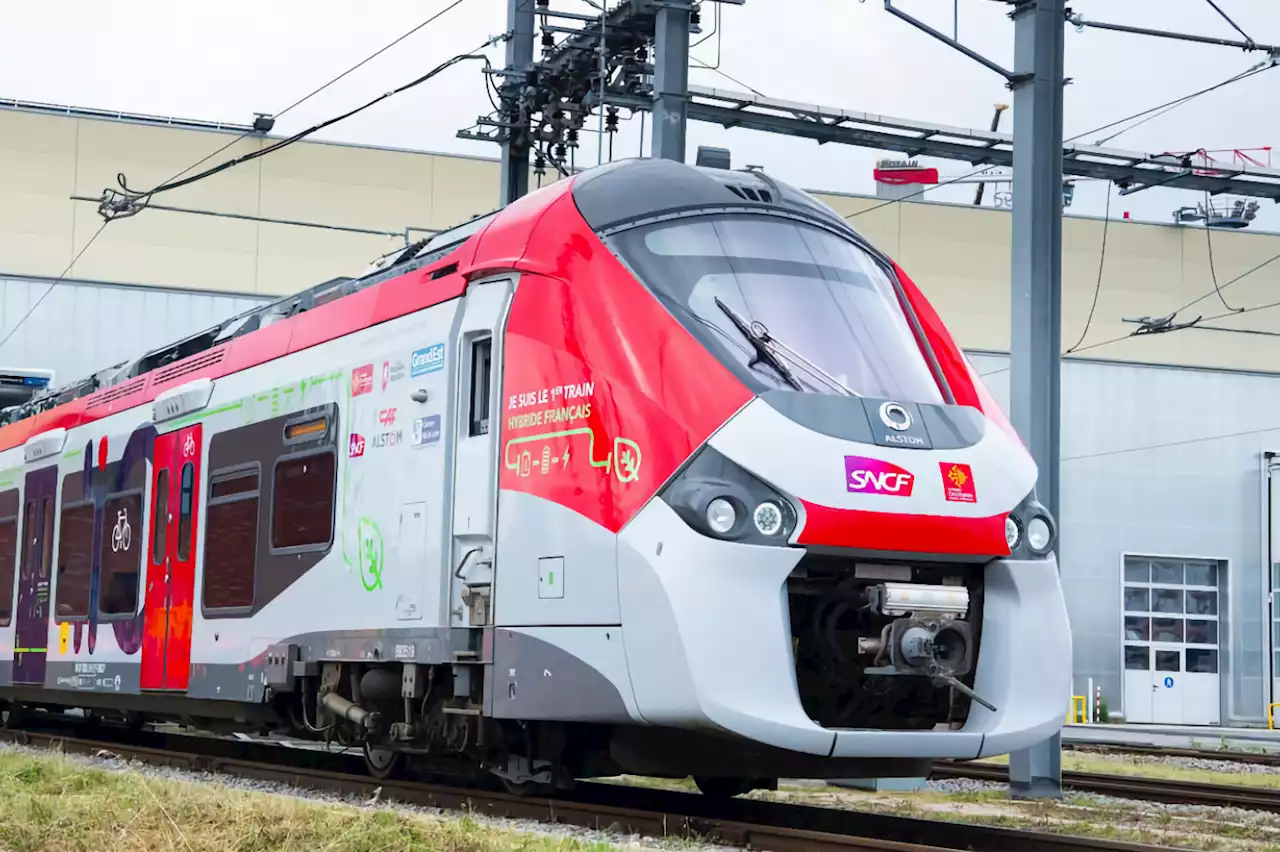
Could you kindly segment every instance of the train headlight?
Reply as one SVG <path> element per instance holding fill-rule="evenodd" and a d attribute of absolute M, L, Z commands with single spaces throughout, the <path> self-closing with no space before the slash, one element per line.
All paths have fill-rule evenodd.
<path fill-rule="evenodd" d="M 716 498 L 709 503 L 706 512 L 707 525 L 717 534 L 726 535 L 733 529 L 737 522 L 737 514 L 731 502 L 723 498 Z"/>
<path fill-rule="evenodd" d="M 1005 523 L 1006 538 L 1013 559 L 1040 559 L 1048 557 L 1055 549 L 1057 541 L 1056 524 L 1052 516 L 1043 505 L 1039 503 L 1033 489 L 1009 515 Z"/>
<path fill-rule="evenodd" d="M 783 516 L 779 507 L 771 501 L 766 501 L 759 504 L 753 512 L 753 521 L 756 528 L 762 535 L 771 536 L 777 535 L 783 527 Z"/>
<path fill-rule="evenodd" d="M 1005 527 L 1006 541 L 1011 553 L 1017 546 L 1021 536 L 1021 531 L 1016 520 L 1011 515 L 1006 518 Z"/>
<path fill-rule="evenodd" d="M 1037 515 L 1028 522 L 1027 529 L 1027 543 L 1030 548 L 1037 553 L 1042 554 L 1048 551 L 1052 542 L 1052 530 L 1048 521 L 1045 517 Z"/>
<path fill-rule="evenodd" d="M 786 546 L 799 521 L 796 506 L 783 494 L 710 446 L 705 444 L 674 478 L 659 492 L 659 496 L 688 526 L 702 535 L 740 544 L 768 546 Z"/>

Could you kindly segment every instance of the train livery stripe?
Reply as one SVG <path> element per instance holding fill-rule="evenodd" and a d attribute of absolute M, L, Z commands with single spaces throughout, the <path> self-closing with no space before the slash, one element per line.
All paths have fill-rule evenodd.
<path fill-rule="evenodd" d="M 920 553 L 983 556 L 1009 556 L 1009 550 L 1004 534 L 1007 512 L 983 518 L 969 518 L 899 513 L 886 513 L 862 510 L 834 508 L 801 500 L 805 513 L 804 525 L 796 543 L 879 551 L 910 551 Z"/>

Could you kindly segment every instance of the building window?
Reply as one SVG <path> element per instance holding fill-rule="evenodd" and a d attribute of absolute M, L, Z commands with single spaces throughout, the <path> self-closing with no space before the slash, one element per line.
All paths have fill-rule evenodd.
<path fill-rule="evenodd" d="M 141 540 L 143 504 L 143 495 L 137 492 L 108 496 L 104 508 L 104 529 L 100 549 L 99 610 L 104 616 L 133 614 L 137 611 L 139 580 L 144 547 Z"/>
<path fill-rule="evenodd" d="M 192 546 L 192 532 L 194 481 L 194 465 L 188 461 L 183 467 L 180 483 L 180 510 L 177 534 L 177 557 L 180 562 L 185 562 L 189 560 Z"/>
<path fill-rule="evenodd" d="M 1163 673 L 1217 673 L 1219 664 L 1219 581 L 1223 570 L 1215 561 L 1127 557 L 1125 561 L 1123 599 L 1124 615 L 1125 668 L 1132 670 L 1149 669 Z M 1161 646 L 1181 646 L 1176 649 Z"/>
<path fill-rule="evenodd" d="M 202 593 L 203 607 L 210 609 L 234 609 L 251 607 L 253 603 L 258 532 L 259 490 L 259 471 L 255 469 L 212 475 L 206 516 L 205 565 Z"/>
<path fill-rule="evenodd" d="M 308 547 L 327 547 L 332 539 L 336 474 L 336 455 L 327 451 L 293 458 L 285 457 L 277 463 L 274 474 L 273 499 L 272 548 L 277 549 Z"/>
<path fill-rule="evenodd" d="M 62 507 L 57 566 L 55 615 L 59 619 L 86 618 L 89 613 L 95 512 L 93 502 L 80 502 Z M 51 540 L 51 529 L 46 527 L 45 540 Z"/>
<path fill-rule="evenodd" d="M 170 484 L 169 469 L 163 467 L 157 475 L 153 503 L 152 563 L 159 566 L 164 564 L 167 545 L 168 511 Z"/>
<path fill-rule="evenodd" d="M 486 338 L 473 343 L 471 358 L 471 379 L 469 436 L 485 435 L 489 433 L 491 398 L 491 364 L 492 338 Z"/>

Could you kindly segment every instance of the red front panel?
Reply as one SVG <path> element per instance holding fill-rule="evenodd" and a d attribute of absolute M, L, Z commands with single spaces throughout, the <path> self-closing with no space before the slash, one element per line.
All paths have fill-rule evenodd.
<path fill-rule="evenodd" d="M 152 484 L 151 527 L 148 546 L 140 686 L 145 689 L 186 690 L 189 679 L 194 584 L 195 548 L 202 434 L 200 424 L 156 437 Z"/>
<path fill-rule="evenodd" d="M 653 495 L 660 486 L 691 453 L 751 398 L 750 391 L 704 349 L 589 230 L 568 194 L 549 206 L 527 244 L 526 267 L 551 269 L 549 275 L 522 273 L 509 315 L 504 346 L 500 488 L 532 494 L 563 505 L 616 533 Z M 488 246 L 481 242 L 479 264 Z"/>

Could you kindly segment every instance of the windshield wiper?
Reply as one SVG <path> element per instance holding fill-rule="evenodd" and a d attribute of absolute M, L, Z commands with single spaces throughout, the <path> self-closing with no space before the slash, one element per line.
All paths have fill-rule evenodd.
<path fill-rule="evenodd" d="M 719 297 L 715 297 L 716 304 L 730 319 L 740 332 L 752 345 L 757 355 L 748 365 L 748 370 L 758 362 L 764 362 L 774 369 L 790 386 L 799 391 L 805 390 L 775 350 L 768 345 L 763 338 L 756 335 L 749 324 L 736 312 L 722 301 Z"/>
<path fill-rule="evenodd" d="M 785 357 L 822 383 L 847 396 L 859 397 L 862 396 L 789 346 L 771 334 L 765 324 L 755 321 L 748 324 L 743 318 L 716 297 L 715 301 L 759 353 L 758 360 L 765 360 L 779 372 L 796 390 L 803 390 L 794 377 L 793 373 L 782 363 L 780 356 Z"/>

